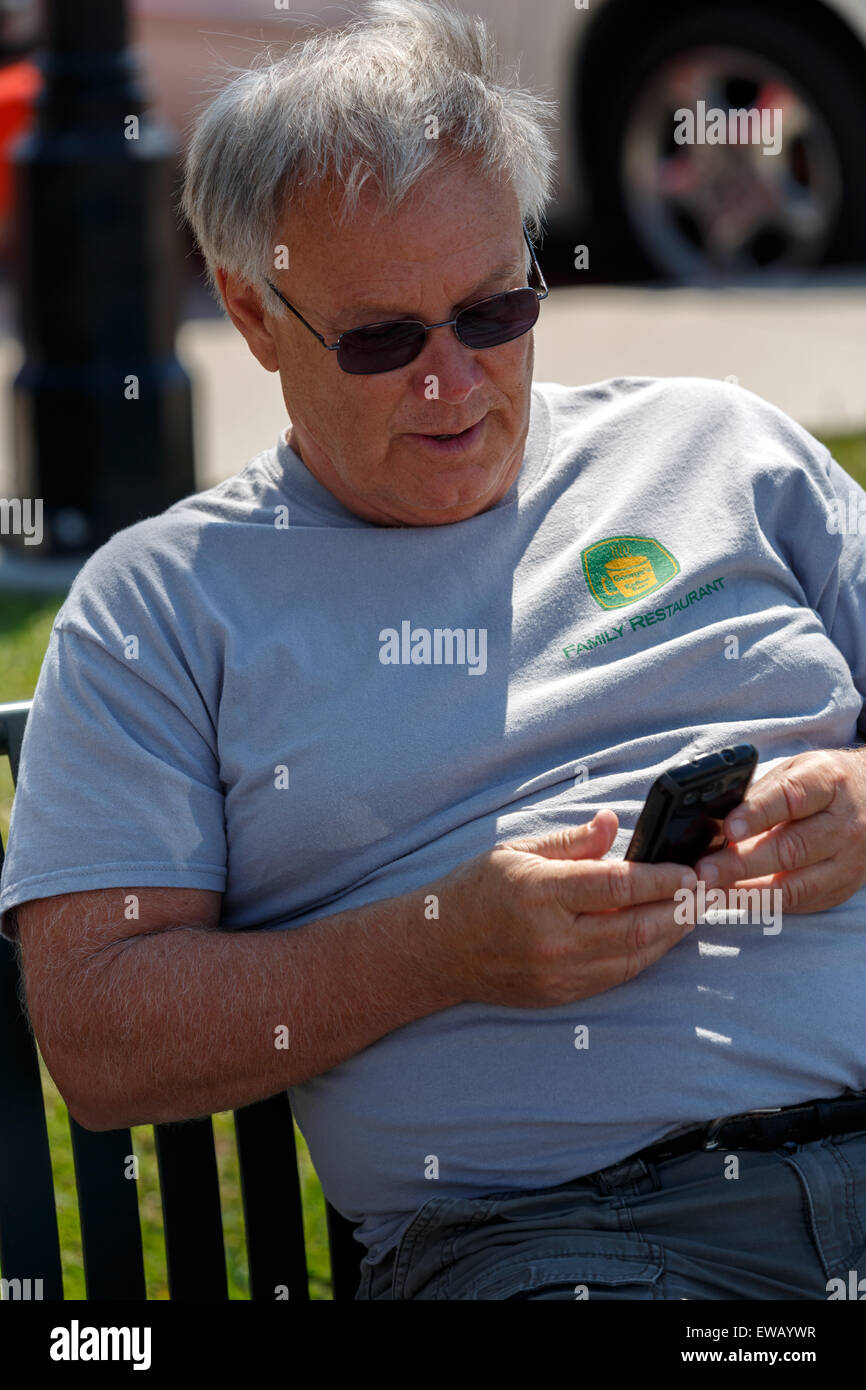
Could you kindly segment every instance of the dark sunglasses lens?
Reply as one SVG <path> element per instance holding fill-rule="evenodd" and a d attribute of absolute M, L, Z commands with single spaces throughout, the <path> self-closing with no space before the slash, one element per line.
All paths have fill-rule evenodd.
<path fill-rule="evenodd" d="M 426 330 L 423 324 L 413 321 L 400 321 L 349 331 L 342 336 L 337 355 L 340 367 L 350 374 L 370 374 L 395 370 L 408 364 L 419 354 L 426 338 Z"/>
<path fill-rule="evenodd" d="M 481 349 L 505 343 L 525 334 L 533 327 L 539 316 L 539 301 L 534 290 L 527 288 L 502 293 L 465 310 L 457 318 L 457 333 L 463 343 L 472 348 Z"/>

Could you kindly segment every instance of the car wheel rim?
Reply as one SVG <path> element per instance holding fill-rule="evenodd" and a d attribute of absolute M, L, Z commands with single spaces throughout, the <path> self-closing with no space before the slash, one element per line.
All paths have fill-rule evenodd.
<path fill-rule="evenodd" d="M 842 195 L 842 170 L 834 138 L 815 103 L 788 74 L 760 55 L 731 46 L 711 45 L 682 52 L 659 68 L 639 90 L 627 116 L 621 147 L 621 176 L 626 212 L 638 241 L 659 268 L 680 280 L 700 282 L 786 275 L 818 263 L 824 254 L 838 216 Z M 728 124 L 725 134 L 742 141 L 736 130 L 751 132 L 750 143 L 677 143 L 674 137 L 683 110 L 711 117 L 713 111 L 754 111 L 747 125 Z M 763 152 L 777 138 L 779 153 Z M 695 134 L 707 129 L 703 121 L 695 120 Z M 759 118 L 766 123 L 759 137 Z M 781 109 L 781 120 L 769 114 Z"/>

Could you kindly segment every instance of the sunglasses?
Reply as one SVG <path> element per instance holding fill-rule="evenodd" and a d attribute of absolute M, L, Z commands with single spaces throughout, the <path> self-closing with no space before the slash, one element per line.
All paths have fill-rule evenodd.
<path fill-rule="evenodd" d="M 536 276 L 540 289 L 529 286 L 493 295 L 464 308 L 452 320 L 430 325 L 411 320 L 396 320 L 368 325 L 344 332 L 334 344 L 328 344 L 268 279 L 266 283 L 286 306 L 329 351 L 336 351 L 338 366 L 348 374 L 374 374 L 401 369 L 418 357 L 424 347 L 428 332 L 440 327 L 453 327 L 458 339 L 467 347 L 476 350 L 497 346 L 516 339 L 532 329 L 539 316 L 540 302 L 550 294 L 524 224 L 523 231 L 532 259 L 531 277 Z"/>

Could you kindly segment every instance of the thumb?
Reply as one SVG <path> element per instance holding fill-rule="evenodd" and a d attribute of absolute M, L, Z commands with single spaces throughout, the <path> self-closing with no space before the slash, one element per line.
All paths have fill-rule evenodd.
<path fill-rule="evenodd" d="M 617 814 L 610 809 L 605 808 L 598 811 L 592 820 L 579 825 L 556 831 L 544 836 L 524 839 L 509 842 L 512 848 L 551 859 L 600 858 L 609 850 L 614 841 L 619 824 Z"/>

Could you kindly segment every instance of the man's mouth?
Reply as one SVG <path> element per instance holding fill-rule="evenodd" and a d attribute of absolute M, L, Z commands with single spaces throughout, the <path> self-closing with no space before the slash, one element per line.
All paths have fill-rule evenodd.
<path fill-rule="evenodd" d="M 426 446 L 435 448 L 439 452 L 458 452 L 471 447 L 480 439 L 487 416 L 459 433 L 439 434 L 410 434 L 408 438 L 421 442 Z"/>

